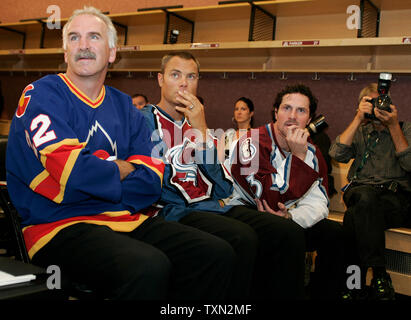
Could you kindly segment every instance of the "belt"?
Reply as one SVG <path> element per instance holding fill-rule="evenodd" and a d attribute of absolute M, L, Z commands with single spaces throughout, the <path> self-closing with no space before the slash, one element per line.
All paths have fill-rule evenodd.
<path fill-rule="evenodd" d="M 401 188 L 401 186 L 395 181 L 390 181 L 392 182 L 388 182 L 381 184 L 368 184 L 353 182 L 350 187 L 353 187 L 363 185 L 368 185 L 368 186 L 383 190 L 383 189 L 395 192 L 399 191 Z"/>
<path fill-rule="evenodd" d="M 382 189 L 386 189 L 390 191 L 395 192 L 399 191 L 400 187 L 398 183 L 399 182 L 393 181 L 382 184 L 374 184 L 370 185 L 376 188 Z"/>

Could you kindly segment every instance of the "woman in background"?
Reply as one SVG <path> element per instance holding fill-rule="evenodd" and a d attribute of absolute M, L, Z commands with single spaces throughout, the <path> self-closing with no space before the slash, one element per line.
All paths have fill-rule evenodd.
<path fill-rule="evenodd" d="M 218 153 L 219 161 L 225 164 L 227 168 L 231 167 L 230 162 L 234 148 L 238 140 L 246 133 L 253 128 L 254 116 L 254 105 L 251 99 L 244 97 L 240 97 L 235 103 L 232 121 L 235 127 L 227 130 L 220 139 L 218 146 Z M 241 196 L 235 189 L 232 195 L 225 199 L 220 199 L 220 204 L 223 206 L 227 204 L 234 205 L 242 205 L 245 203 L 241 200 Z"/>
<path fill-rule="evenodd" d="M 221 145 L 225 148 L 220 148 L 219 154 L 221 163 L 223 161 L 231 156 L 231 152 L 236 141 L 244 134 L 253 127 L 254 105 L 251 99 L 244 97 L 240 97 L 236 102 L 234 108 L 234 114 L 232 119 L 236 129 L 232 128 L 227 130 L 222 138 Z"/>

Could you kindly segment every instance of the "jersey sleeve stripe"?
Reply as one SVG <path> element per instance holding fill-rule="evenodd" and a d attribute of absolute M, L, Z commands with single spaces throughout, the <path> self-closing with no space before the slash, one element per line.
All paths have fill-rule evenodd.
<path fill-rule="evenodd" d="M 69 226 L 79 223 L 87 223 L 107 226 L 117 232 L 131 232 L 144 222 L 149 217 L 142 214 L 135 214 L 131 215 L 129 211 L 120 211 L 118 212 L 105 212 L 97 215 L 73 217 L 50 223 L 28 226 L 22 229 L 27 249 L 30 259 L 34 256 L 35 253 L 43 247 L 61 230 Z"/>
<path fill-rule="evenodd" d="M 128 158 L 127 161 L 135 164 L 139 164 L 143 165 L 147 167 L 157 174 L 159 176 L 161 183 L 163 180 L 163 175 L 165 167 L 165 165 L 163 161 L 159 159 L 146 156 L 142 155 L 135 155 Z"/>
<path fill-rule="evenodd" d="M 32 182 L 30 185 L 30 187 L 33 191 L 46 197 L 51 200 L 54 200 L 60 193 L 61 188 L 59 183 L 55 180 L 49 174 L 45 169 L 44 171 L 37 176 Z"/>
<path fill-rule="evenodd" d="M 35 177 L 30 184 L 30 188 L 34 191 L 57 203 L 61 203 L 63 201 L 66 185 L 75 163 L 81 151 L 84 147 L 84 144 L 78 143 L 78 139 L 68 139 L 47 147 L 40 151 L 42 164 L 45 168 L 45 170 Z M 55 174 L 50 175 L 50 171 Z"/>

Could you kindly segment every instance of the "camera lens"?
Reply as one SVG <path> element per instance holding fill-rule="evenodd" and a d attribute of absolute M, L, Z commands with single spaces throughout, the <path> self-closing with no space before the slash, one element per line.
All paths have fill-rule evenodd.
<path fill-rule="evenodd" d="M 317 133 L 321 131 L 323 129 L 329 125 L 325 122 L 325 117 L 322 115 L 320 115 L 312 121 L 307 127 L 311 134 Z"/>
<path fill-rule="evenodd" d="M 390 106 L 392 102 L 390 97 L 387 95 L 380 95 L 377 100 L 376 107 L 377 105 L 377 108 L 390 112 L 391 112 L 391 110 Z"/>

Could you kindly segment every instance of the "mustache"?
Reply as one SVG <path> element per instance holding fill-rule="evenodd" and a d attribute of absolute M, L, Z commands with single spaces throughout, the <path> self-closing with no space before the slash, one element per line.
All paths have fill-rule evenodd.
<path fill-rule="evenodd" d="M 96 54 L 88 50 L 83 50 L 85 51 L 81 51 L 75 55 L 75 61 L 77 61 L 81 59 L 96 59 Z"/>

